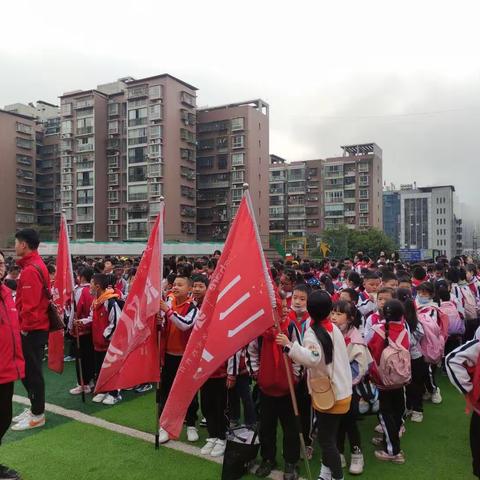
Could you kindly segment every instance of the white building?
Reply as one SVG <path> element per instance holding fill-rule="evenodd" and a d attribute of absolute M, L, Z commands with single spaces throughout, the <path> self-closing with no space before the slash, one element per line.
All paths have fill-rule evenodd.
<path fill-rule="evenodd" d="M 433 187 L 418 187 L 410 185 L 403 185 L 400 190 L 400 247 L 408 249 L 427 249 L 436 250 L 450 257 L 457 255 L 459 250 L 457 242 L 457 231 L 456 224 L 458 220 L 455 215 L 454 198 L 455 189 L 452 185 Z"/>

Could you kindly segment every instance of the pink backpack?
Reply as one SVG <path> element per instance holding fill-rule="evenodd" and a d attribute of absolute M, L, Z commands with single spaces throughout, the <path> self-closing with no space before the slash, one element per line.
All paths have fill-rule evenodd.
<path fill-rule="evenodd" d="M 461 318 L 457 309 L 453 301 L 446 301 L 441 303 L 439 310 L 448 317 L 448 335 L 463 335 L 465 332 L 465 323 Z"/>
<path fill-rule="evenodd" d="M 388 389 L 394 389 L 402 387 L 411 381 L 411 359 L 409 351 L 401 344 L 408 332 L 404 329 L 395 341 L 388 337 L 389 344 L 383 351 L 380 358 L 380 363 L 377 368 L 380 379 L 384 387 Z M 373 330 L 385 340 L 385 333 L 382 328 L 374 325 Z"/>
<path fill-rule="evenodd" d="M 477 304 L 476 299 L 473 293 L 469 287 L 460 289 L 463 297 L 463 304 L 465 311 L 465 320 L 475 320 L 477 317 Z"/>
<path fill-rule="evenodd" d="M 446 340 L 442 332 L 436 317 L 431 315 L 430 312 L 418 312 L 418 320 L 421 324 L 424 330 L 424 334 L 420 342 L 420 347 L 426 362 L 432 364 L 436 364 L 440 362 L 443 356 Z"/>

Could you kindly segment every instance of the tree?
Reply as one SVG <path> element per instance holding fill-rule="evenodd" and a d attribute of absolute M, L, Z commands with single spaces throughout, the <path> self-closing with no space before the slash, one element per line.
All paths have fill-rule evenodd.
<path fill-rule="evenodd" d="M 359 230 L 350 229 L 345 226 L 341 226 L 338 228 L 325 230 L 322 235 L 322 241 L 326 243 L 330 246 L 330 258 L 340 258 L 349 257 L 353 258 L 358 251 L 362 251 L 367 256 L 374 259 L 378 257 L 383 250 L 387 255 L 395 250 L 394 242 L 382 231 L 374 228 Z"/>

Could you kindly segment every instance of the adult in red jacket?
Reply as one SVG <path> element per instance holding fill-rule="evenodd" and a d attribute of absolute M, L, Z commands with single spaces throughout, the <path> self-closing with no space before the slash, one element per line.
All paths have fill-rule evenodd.
<path fill-rule="evenodd" d="M 22 229 L 16 233 L 15 249 L 18 257 L 17 263 L 22 269 L 17 285 L 16 302 L 20 323 L 21 337 L 23 354 L 25 359 L 25 377 L 22 381 L 26 389 L 32 406 L 12 420 L 16 423 L 11 430 L 25 430 L 43 426 L 45 422 L 45 384 L 42 369 L 42 364 L 45 346 L 48 340 L 49 322 L 47 312 L 49 301 L 44 287 L 50 289 L 50 281 L 48 271 L 37 250 L 40 240 L 37 232 L 32 229 Z"/>
<path fill-rule="evenodd" d="M 18 316 L 11 290 L 3 284 L 3 280 L 6 274 L 5 258 L 3 252 L 0 252 L 0 442 L 10 425 L 12 418 L 12 400 L 14 388 L 14 382 L 24 377 L 24 362 L 21 345 Z M 17 473 L 5 466 L 0 465 L 0 478 L 5 478 L 12 479 L 19 478 Z"/>

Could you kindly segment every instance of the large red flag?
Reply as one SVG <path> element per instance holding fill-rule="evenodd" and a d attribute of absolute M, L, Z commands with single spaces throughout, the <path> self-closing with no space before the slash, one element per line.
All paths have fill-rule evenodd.
<path fill-rule="evenodd" d="M 150 235 L 133 283 L 107 352 L 96 386 L 96 392 L 103 392 L 127 388 L 143 383 L 158 382 L 160 374 L 158 345 L 157 338 L 156 315 L 159 311 L 162 290 L 161 285 L 163 273 L 163 259 L 162 254 L 164 219 L 164 202 L 160 203 L 160 211 Z"/>
<path fill-rule="evenodd" d="M 195 394 L 217 368 L 236 352 L 274 324 L 273 309 L 275 302 L 273 287 L 266 265 L 249 195 L 248 190 L 244 196 L 227 238 L 223 251 L 211 281 L 177 373 L 173 386 L 160 419 L 160 426 L 164 428 L 172 438 L 178 438 L 188 406 Z"/>
<path fill-rule="evenodd" d="M 74 283 L 67 226 L 65 216 L 62 214 L 61 218 L 57 252 L 55 280 L 53 286 L 53 298 L 56 305 L 61 314 L 64 315 L 65 311 L 73 308 L 73 299 Z M 64 333 L 62 329 L 49 334 L 48 345 L 48 367 L 53 371 L 59 373 L 63 373 L 64 363 Z"/>

